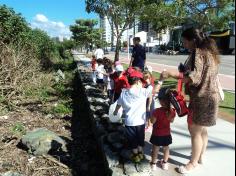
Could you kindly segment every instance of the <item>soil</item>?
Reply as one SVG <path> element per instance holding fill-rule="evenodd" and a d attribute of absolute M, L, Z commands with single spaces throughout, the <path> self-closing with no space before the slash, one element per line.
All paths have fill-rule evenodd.
<path fill-rule="evenodd" d="M 73 104 L 73 113 L 62 117 L 55 117 L 57 116 L 47 117 L 42 111 L 42 107 L 47 105 L 38 104 L 21 107 L 18 111 L 12 112 L 6 116 L 0 116 L 0 174 L 9 171 L 15 171 L 26 176 L 75 176 L 102 175 L 106 176 L 106 168 L 103 155 L 99 151 L 99 147 L 93 131 L 91 119 L 89 120 L 88 106 L 84 102 L 84 96 L 82 95 L 81 84 L 78 80 L 78 76 L 74 78 L 74 88 L 73 95 L 71 95 Z M 64 139 L 66 143 L 66 151 L 64 152 L 51 153 L 45 157 L 41 156 L 34 157 L 21 147 L 20 142 L 22 135 L 11 130 L 17 123 L 23 124 L 26 130 L 29 131 L 38 128 L 44 127 L 54 132 Z M 51 105 L 54 102 L 50 102 Z"/>

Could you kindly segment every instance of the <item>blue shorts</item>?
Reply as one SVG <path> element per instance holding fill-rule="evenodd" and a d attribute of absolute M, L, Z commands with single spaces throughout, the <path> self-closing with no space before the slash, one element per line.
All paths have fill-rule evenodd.
<path fill-rule="evenodd" d="M 145 134 L 145 124 L 137 126 L 125 126 L 126 130 L 126 135 L 128 142 L 128 148 L 131 149 L 135 149 L 139 146 L 144 146 Z"/>

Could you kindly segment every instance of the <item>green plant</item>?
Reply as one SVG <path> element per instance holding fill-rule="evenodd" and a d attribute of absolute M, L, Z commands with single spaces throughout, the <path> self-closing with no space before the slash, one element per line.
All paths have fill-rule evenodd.
<path fill-rule="evenodd" d="M 63 115 L 66 114 L 70 114 L 72 111 L 72 109 L 68 103 L 67 104 L 61 103 L 58 104 L 52 108 L 52 113 L 57 114 Z"/>
<path fill-rule="evenodd" d="M 11 131 L 15 134 L 20 135 L 24 135 L 26 132 L 25 126 L 21 123 L 18 122 L 14 124 L 15 125 L 11 127 Z"/>

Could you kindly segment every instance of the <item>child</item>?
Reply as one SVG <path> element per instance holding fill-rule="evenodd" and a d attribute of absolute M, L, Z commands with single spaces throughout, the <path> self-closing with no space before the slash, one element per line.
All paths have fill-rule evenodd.
<path fill-rule="evenodd" d="M 147 100 L 146 108 L 146 112 L 147 124 L 145 128 L 145 132 L 151 132 L 152 130 L 152 125 L 150 119 L 151 114 L 155 108 L 155 105 L 154 98 L 153 98 L 155 93 L 154 92 L 154 81 L 152 77 L 152 74 L 148 71 L 144 71 L 143 73 L 144 77 L 144 80 L 147 82 L 147 80 L 149 80 L 148 82 L 151 82 L 151 85 L 153 89 L 153 91 L 149 98 Z M 145 87 L 148 85 L 143 86 Z"/>
<path fill-rule="evenodd" d="M 131 148 L 132 152 L 131 160 L 136 163 L 140 162 L 144 157 L 143 153 L 144 139 L 145 131 L 144 133 L 146 118 L 146 102 L 147 98 L 151 95 L 152 91 L 152 87 L 148 86 L 147 88 L 143 88 L 142 80 L 143 76 L 141 72 L 135 70 L 130 73 L 128 77 L 128 81 L 131 87 L 128 89 L 123 89 L 121 94 L 117 102 L 117 105 L 113 115 L 116 115 L 120 107 L 122 107 L 125 115 L 125 124 L 126 134 L 128 141 L 129 148 L 130 150 Z"/>
<path fill-rule="evenodd" d="M 95 55 L 92 55 L 91 66 L 92 71 L 92 75 L 93 83 L 96 84 L 96 72 L 97 64 Z"/>
<path fill-rule="evenodd" d="M 123 88 L 129 88 L 129 84 L 127 78 L 124 74 L 124 72 L 123 74 L 124 69 L 122 65 L 118 64 L 115 68 L 115 73 L 111 74 L 110 77 L 114 82 L 114 95 L 113 102 L 115 102 L 119 97 L 121 93 Z"/>
<path fill-rule="evenodd" d="M 105 69 L 104 70 L 103 60 L 101 59 L 97 59 L 98 67 L 96 69 L 97 74 L 97 78 L 96 82 L 98 85 L 98 86 L 103 92 L 104 94 L 104 79 L 103 81 L 104 77 Z"/>
<path fill-rule="evenodd" d="M 104 76 L 104 81 L 106 84 L 106 88 L 104 89 L 106 89 L 110 104 L 112 101 L 112 100 L 114 89 L 114 83 L 112 79 L 111 80 L 110 75 L 114 73 L 113 66 L 113 62 L 109 59 L 106 57 L 104 57 L 103 60 L 104 66 L 104 70 L 105 68 L 106 74 Z"/>
<path fill-rule="evenodd" d="M 152 136 L 151 134 L 150 142 L 153 144 L 152 149 L 152 153 L 151 168 L 156 171 L 157 158 L 160 146 L 161 147 L 162 145 L 164 153 L 164 157 L 161 161 L 161 165 L 163 170 L 168 170 L 168 163 L 167 163 L 169 156 L 169 146 L 172 142 L 172 137 L 170 131 L 170 123 L 174 121 L 174 118 L 176 114 L 174 109 L 172 108 L 171 107 L 169 95 L 169 89 L 165 88 L 161 88 L 158 94 L 158 98 L 160 102 L 161 106 L 161 107 L 156 109 L 153 113 L 151 118 L 151 122 L 154 124 L 153 127 Z"/>

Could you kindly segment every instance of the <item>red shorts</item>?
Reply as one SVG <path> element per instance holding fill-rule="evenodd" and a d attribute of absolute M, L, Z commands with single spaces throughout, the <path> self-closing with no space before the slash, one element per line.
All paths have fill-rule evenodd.
<path fill-rule="evenodd" d="M 187 118 L 187 122 L 190 127 L 192 124 L 193 111 L 191 110 L 189 110 Z"/>

